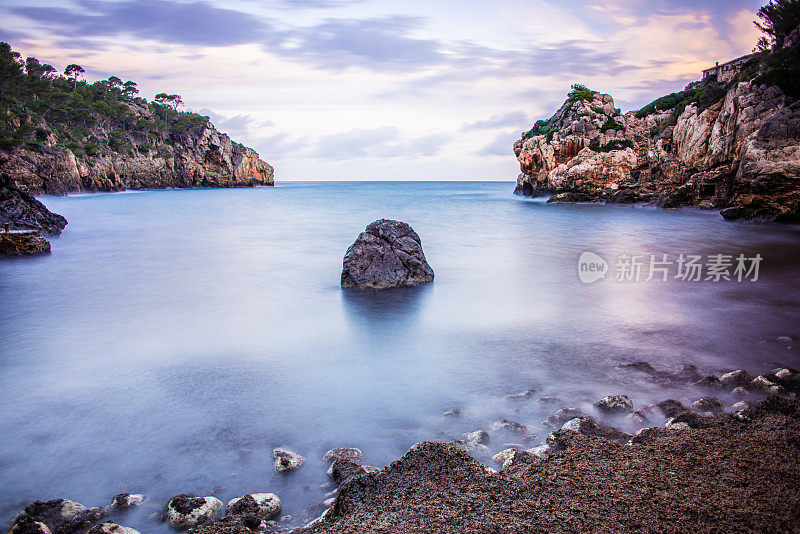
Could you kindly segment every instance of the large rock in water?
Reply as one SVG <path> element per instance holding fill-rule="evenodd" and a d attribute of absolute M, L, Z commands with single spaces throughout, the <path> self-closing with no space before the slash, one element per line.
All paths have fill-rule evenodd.
<path fill-rule="evenodd" d="M 412 286 L 433 280 L 434 272 L 425 259 L 420 238 L 408 224 L 398 221 L 382 219 L 369 224 L 348 249 L 343 261 L 343 271 L 341 277 L 341 287 L 352 287 L 381 289 L 402 286 Z"/>

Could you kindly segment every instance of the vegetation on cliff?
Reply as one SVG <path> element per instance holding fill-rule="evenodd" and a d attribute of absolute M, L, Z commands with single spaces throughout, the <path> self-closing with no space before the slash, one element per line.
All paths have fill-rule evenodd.
<path fill-rule="evenodd" d="M 178 111 L 181 101 L 178 95 L 159 94 L 152 103 L 137 95 L 137 84 L 114 76 L 90 84 L 80 79 L 84 71 L 79 65 L 69 64 L 61 75 L 51 65 L 42 63 L 35 57 L 23 58 L 4 41 L 0 46 L 0 148 L 6 149 L 18 146 L 37 147 L 68 148 L 77 156 L 107 155 L 111 152 L 126 154 L 164 151 L 164 145 L 173 144 L 173 136 L 202 127 L 209 118 L 195 113 Z M 151 118 L 145 118 L 134 112 L 134 108 L 148 111 Z"/>

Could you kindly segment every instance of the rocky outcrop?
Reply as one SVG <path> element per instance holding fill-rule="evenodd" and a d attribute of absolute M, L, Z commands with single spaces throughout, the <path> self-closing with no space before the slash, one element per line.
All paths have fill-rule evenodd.
<path fill-rule="evenodd" d="M 131 143 L 140 146 L 137 150 L 127 149 L 111 150 L 94 155 L 78 152 L 77 156 L 72 150 L 58 145 L 54 137 L 41 145 L 29 145 L 0 151 L 0 171 L 9 174 L 18 188 L 32 194 L 63 194 L 82 191 L 118 191 L 128 189 L 162 189 L 169 188 L 270 186 L 274 184 L 274 168 L 259 158 L 254 150 L 231 140 L 228 135 L 218 132 L 211 122 L 206 121 L 197 127 L 180 133 L 165 133 L 155 141 L 146 131 L 127 133 Z M 135 121 L 148 121 L 153 117 L 146 106 L 129 105 Z M 97 126 L 96 137 L 108 135 L 101 126 Z"/>
<path fill-rule="evenodd" d="M 305 457 L 295 452 L 285 448 L 278 447 L 273 449 L 272 454 L 275 461 L 274 464 L 275 469 L 280 472 L 292 471 L 300 467 L 305 462 Z"/>
<path fill-rule="evenodd" d="M 219 514 L 223 506 L 222 502 L 213 496 L 201 497 L 196 497 L 191 494 L 182 494 L 172 498 L 167 505 L 166 512 L 166 519 L 170 526 L 177 529 L 185 529 L 213 519 Z"/>
<path fill-rule="evenodd" d="M 50 243 L 36 232 L 14 232 L 12 233 L 0 233 L 0 256 L 25 256 L 32 255 L 49 254 L 51 251 Z"/>
<path fill-rule="evenodd" d="M 426 260 L 419 237 L 409 225 L 404 222 L 382 219 L 368 225 L 348 249 L 344 257 L 341 278 L 341 287 L 350 287 L 380 289 L 402 286 L 412 286 L 433 280 L 434 272 Z"/>
<path fill-rule="evenodd" d="M 570 97 L 550 121 L 542 121 L 513 145 L 521 170 L 515 192 L 530 196 L 550 195 L 551 202 L 572 202 L 647 203 L 666 208 L 689 206 L 720 210 L 725 219 L 745 219 L 763 221 L 800 221 L 800 105 L 787 103 L 787 97 L 778 87 L 747 82 L 729 83 L 722 99 L 709 104 L 700 100 L 680 108 L 642 113 L 629 112 L 623 115 L 615 109 L 611 96 L 587 90 L 570 93 Z M 709 91 L 701 82 L 694 82 L 686 90 Z"/>
<path fill-rule="evenodd" d="M 67 224 L 67 220 L 62 216 L 51 212 L 39 201 L 27 192 L 17 188 L 10 175 L 3 172 L 0 176 L 0 228 L 7 227 L 11 230 L 30 230 L 46 234 L 59 235 Z"/>
<path fill-rule="evenodd" d="M 227 515 L 254 516 L 262 520 L 269 520 L 279 514 L 281 510 L 282 504 L 278 496 L 273 493 L 254 493 L 235 498 L 228 502 L 226 509 Z"/>

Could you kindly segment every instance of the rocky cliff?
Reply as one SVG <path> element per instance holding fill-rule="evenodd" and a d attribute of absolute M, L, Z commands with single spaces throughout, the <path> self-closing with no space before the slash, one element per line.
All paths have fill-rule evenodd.
<path fill-rule="evenodd" d="M 274 168 L 260 159 L 255 151 L 231 140 L 226 134 L 218 132 L 207 116 L 178 110 L 182 103 L 179 95 L 158 94 L 152 102 L 137 96 L 137 84 L 131 81 L 123 82 L 115 76 L 90 83 L 78 80 L 83 70 L 77 65 L 69 65 L 64 76 L 57 75 L 54 68 L 31 57 L 24 59 L 6 43 L 0 43 L 0 171 L 8 174 L 19 189 L 35 194 L 62 194 L 74 191 L 116 191 L 124 189 L 142 189 L 273 185 Z"/>
<path fill-rule="evenodd" d="M 683 92 L 670 95 L 639 111 L 623 114 L 615 107 L 611 96 L 576 85 L 565 103 L 551 119 L 539 122 L 513 145 L 521 170 L 515 192 L 531 196 L 551 195 L 550 202 L 577 202 L 649 203 L 666 208 L 689 206 L 720 210 L 725 219 L 744 219 L 762 221 L 800 221 L 800 104 L 777 86 L 760 80 L 744 81 L 740 77 L 725 86 L 713 80 L 691 83 Z"/>

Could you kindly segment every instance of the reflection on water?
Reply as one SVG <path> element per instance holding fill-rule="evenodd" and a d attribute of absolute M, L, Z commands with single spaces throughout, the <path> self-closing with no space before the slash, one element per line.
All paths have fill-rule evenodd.
<path fill-rule="evenodd" d="M 305 519 L 309 505 L 323 500 L 326 475 L 321 453 L 335 446 L 359 446 L 370 464 L 385 465 L 422 439 L 452 439 L 504 417 L 526 424 L 534 435 L 546 436 L 540 422 L 561 406 L 503 401 L 502 396 L 533 387 L 568 404 L 590 408 L 593 401 L 607 394 L 628 393 L 637 405 L 696 394 L 689 390 L 661 388 L 617 367 L 620 362 L 645 359 L 662 369 L 693 363 L 710 372 L 740 367 L 759 373 L 774 365 L 800 366 L 797 351 L 762 341 L 800 331 L 800 289 L 796 277 L 800 263 L 800 230 L 795 226 L 729 224 L 713 213 L 591 205 L 552 205 L 511 196 L 512 184 L 472 183 L 313 183 L 244 190 L 194 190 L 47 198 L 45 203 L 71 221 L 64 234 L 53 240 L 52 256 L 0 263 L 0 403 L 7 407 L 0 420 L 0 520 L 10 519 L 24 499 L 72 498 L 92 506 L 105 504 L 119 491 L 143 492 L 151 497 L 150 508 L 133 511 L 123 522 L 146 532 L 169 532 L 148 516 L 170 496 L 187 491 L 229 499 L 243 493 L 273 491 L 280 495 L 286 513 Z M 378 292 L 339 288 L 343 253 L 369 222 L 383 217 L 404 220 L 416 229 L 437 279 L 429 285 Z M 765 258 L 757 284 L 661 282 L 581 284 L 576 271 L 577 257 L 586 250 L 610 259 L 619 254 L 760 254 Z M 281 476 L 273 470 L 270 450 L 279 445 L 295 449 L 308 459 L 297 472 Z M 464 411 L 461 419 L 443 419 L 439 413 L 457 407 Z M 493 436 L 492 448 L 502 448 L 508 436 Z"/>

